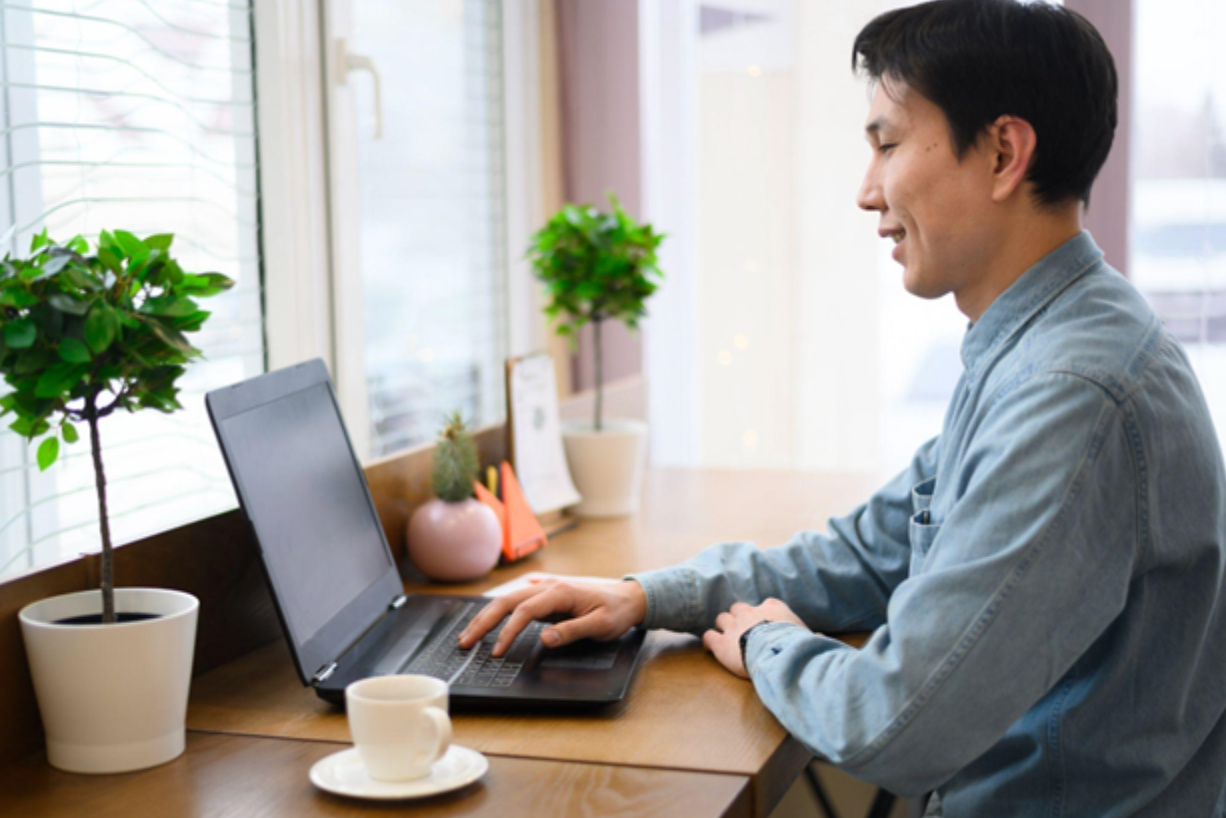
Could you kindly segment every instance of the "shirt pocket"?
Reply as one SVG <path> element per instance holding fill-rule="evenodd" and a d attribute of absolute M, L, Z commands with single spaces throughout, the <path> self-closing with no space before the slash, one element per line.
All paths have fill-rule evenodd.
<path fill-rule="evenodd" d="M 917 515 L 930 509 L 936 486 L 936 477 L 931 477 L 915 485 L 911 490 L 912 508 L 913 514 Z"/>
<path fill-rule="evenodd" d="M 914 575 L 918 573 L 932 545 L 942 526 L 932 521 L 931 504 L 936 485 L 936 478 L 930 478 L 913 487 L 912 492 L 913 514 L 909 521 L 909 542 L 911 550 L 910 565 L 910 574 Z"/>

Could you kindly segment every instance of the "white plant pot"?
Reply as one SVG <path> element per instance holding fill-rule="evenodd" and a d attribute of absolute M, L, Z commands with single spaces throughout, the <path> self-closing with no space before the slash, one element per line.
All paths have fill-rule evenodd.
<path fill-rule="evenodd" d="M 648 424 L 635 420 L 604 420 L 602 431 L 595 431 L 590 423 L 565 423 L 562 432 L 564 446 L 573 482 L 583 500 L 570 511 L 581 517 L 615 517 L 633 514 L 638 510 L 646 454 Z"/>
<path fill-rule="evenodd" d="M 195 597 L 175 590 L 124 588 L 115 590 L 117 612 L 157 614 L 155 619 L 107 625 L 55 624 L 63 619 L 101 613 L 101 592 L 89 591 L 54 597 L 28 605 L 18 614 L 46 737 L 48 760 L 55 768 L 78 773 L 118 773 L 152 767 L 174 759 L 185 750 L 185 722 L 199 603 Z"/>

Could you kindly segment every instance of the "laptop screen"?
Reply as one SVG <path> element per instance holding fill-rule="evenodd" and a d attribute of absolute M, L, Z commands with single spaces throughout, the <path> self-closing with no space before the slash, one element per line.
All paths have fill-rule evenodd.
<path fill-rule="evenodd" d="M 334 617 L 387 572 L 392 563 L 367 495 L 364 477 L 352 453 L 328 384 L 318 383 L 220 419 L 231 471 L 277 589 L 278 604 L 297 645 L 309 642 Z"/>

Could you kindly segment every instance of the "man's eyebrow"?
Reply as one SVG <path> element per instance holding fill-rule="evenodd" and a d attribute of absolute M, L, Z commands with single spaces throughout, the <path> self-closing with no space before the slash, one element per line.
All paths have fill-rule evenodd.
<path fill-rule="evenodd" d="M 888 119 L 883 115 L 871 121 L 865 128 L 866 135 L 871 136 L 877 135 L 880 131 L 890 126 Z"/>

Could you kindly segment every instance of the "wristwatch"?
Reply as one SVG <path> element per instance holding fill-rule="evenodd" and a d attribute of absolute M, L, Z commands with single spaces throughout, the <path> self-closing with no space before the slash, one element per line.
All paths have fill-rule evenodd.
<path fill-rule="evenodd" d="M 748 665 L 746 656 L 746 652 L 748 644 L 748 639 L 753 630 L 767 624 L 773 624 L 772 620 L 762 620 L 744 631 L 739 638 L 739 644 L 742 661 L 742 664 L 748 674 Z"/>

